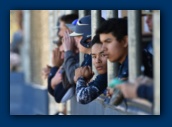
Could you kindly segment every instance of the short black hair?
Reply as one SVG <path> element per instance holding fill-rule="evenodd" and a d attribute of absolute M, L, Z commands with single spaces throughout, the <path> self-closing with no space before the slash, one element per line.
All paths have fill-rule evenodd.
<path fill-rule="evenodd" d="M 78 19 L 78 14 L 69 14 L 67 15 L 60 16 L 62 17 L 59 19 L 67 24 L 71 24 L 75 19 Z"/>
<path fill-rule="evenodd" d="M 91 43 L 92 47 L 94 44 L 101 44 L 100 39 L 98 34 L 96 34 L 93 38 L 91 42 L 92 44 Z"/>
<path fill-rule="evenodd" d="M 103 22 L 100 27 L 96 30 L 96 34 L 100 34 L 105 33 L 105 34 L 112 33 L 112 35 L 116 37 L 119 42 L 126 36 L 128 35 L 127 20 L 127 18 L 110 18 L 112 19 L 108 19 L 108 20 Z"/>

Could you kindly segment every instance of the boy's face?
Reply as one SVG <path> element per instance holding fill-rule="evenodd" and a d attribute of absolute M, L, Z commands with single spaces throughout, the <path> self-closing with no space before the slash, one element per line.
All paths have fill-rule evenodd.
<path fill-rule="evenodd" d="M 59 36 L 62 37 L 64 36 L 65 31 L 70 30 L 66 27 L 65 22 L 61 21 L 60 21 L 60 26 L 59 24 L 60 29 L 59 32 Z"/>
<path fill-rule="evenodd" d="M 122 41 L 121 42 L 117 41 L 116 37 L 113 36 L 112 33 L 108 33 L 108 34 L 103 33 L 101 34 L 100 35 L 100 41 L 101 41 L 103 45 L 102 47 L 103 49 L 105 54 L 106 54 L 108 59 L 112 62 L 118 62 L 122 63 L 125 59 L 125 57 L 124 57 L 127 53 L 128 43 L 128 39 L 125 39 Z"/>
<path fill-rule="evenodd" d="M 94 44 L 92 47 L 92 60 L 95 67 L 99 74 L 103 74 L 107 72 L 107 58 L 104 53 L 102 48 L 102 44 Z"/>

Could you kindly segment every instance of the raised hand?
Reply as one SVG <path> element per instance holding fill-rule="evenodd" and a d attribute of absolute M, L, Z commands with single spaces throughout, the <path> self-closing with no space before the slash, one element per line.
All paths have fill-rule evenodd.
<path fill-rule="evenodd" d="M 69 31 L 67 31 L 64 33 L 63 42 L 64 50 L 65 52 L 70 50 L 73 51 L 74 51 L 75 43 L 74 38 L 69 36 Z"/>

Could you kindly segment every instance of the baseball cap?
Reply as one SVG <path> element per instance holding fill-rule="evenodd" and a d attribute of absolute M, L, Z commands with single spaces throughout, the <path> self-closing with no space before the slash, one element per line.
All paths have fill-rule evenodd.
<path fill-rule="evenodd" d="M 78 19 L 76 19 L 70 24 L 66 24 L 66 25 L 70 30 L 75 31 L 75 29 Z"/>
<path fill-rule="evenodd" d="M 75 31 L 74 32 L 70 34 L 70 36 L 74 36 L 85 35 L 83 34 L 87 35 L 90 35 L 91 37 L 91 16 L 89 15 L 87 16 L 85 16 L 78 20 L 76 26 Z"/>
<path fill-rule="evenodd" d="M 72 36 L 83 36 L 80 43 L 81 43 L 81 45 L 87 48 L 90 48 L 91 47 L 91 43 L 88 43 L 87 40 L 90 39 L 91 39 L 91 15 L 86 15 L 88 16 L 85 16 L 81 18 L 78 20 L 74 31 L 72 31 L 74 32 L 69 35 Z M 105 19 L 101 17 L 100 23 L 101 22 L 105 21 Z"/>

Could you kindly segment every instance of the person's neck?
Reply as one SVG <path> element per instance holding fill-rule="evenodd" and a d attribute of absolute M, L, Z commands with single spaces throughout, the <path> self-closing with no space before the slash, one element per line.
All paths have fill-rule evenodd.
<path fill-rule="evenodd" d="M 127 53 L 124 55 L 123 56 L 119 62 L 120 64 L 124 64 L 123 63 L 125 60 L 128 54 Z"/>

